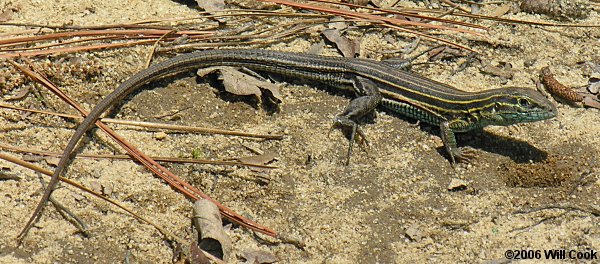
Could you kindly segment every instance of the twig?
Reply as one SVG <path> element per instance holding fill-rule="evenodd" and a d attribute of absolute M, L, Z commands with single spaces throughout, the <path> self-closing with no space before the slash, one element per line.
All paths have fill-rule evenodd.
<path fill-rule="evenodd" d="M 175 30 L 171 30 L 171 31 L 165 33 L 158 39 L 156 41 L 152 46 L 151 51 L 149 52 L 145 66 L 145 68 L 148 68 L 150 66 L 152 59 L 153 56 L 160 41 L 167 37 L 169 35 L 176 32 Z"/>
<path fill-rule="evenodd" d="M 50 196 L 49 200 L 66 219 L 66 215 L 70 217 L 77 223 L 76 226 L 85 237 L 89 237 L 89 229 L 88 225 L 69 209 L 63 205 L 54 198 L 54 196 Z M 46 184 L 42 177 L 40 172 L 38 172 L 39 178 L 42 185 L 42 188 L 45 189 L 46 188 Z"/>
<path fill-rule="evenodd" d="M 569 205 L 548 205 L 541 207 L 533 208 L 526 210 L 524 209 L 515 211 L 514 214 L 525 214 L 546 210 L 551 210 L 556 209 L 570 211 L 579 211 L 591 214 L 595 216 L 600 217 L 600 209 L 591 208 L 591 209 L 580 208 L 580 207 Z"/>
<path fill-rule="evenodd" d="M 271 169 L 278 168 L 275 166 L 265 165 L 249 163 L 240 162 L 231 160 L 215 160 L 193 159 L 182 158 L 162 157 L 150 157 L 157 161 L 169 162 L 202 164 L 219 165 L 242 166 L 258 168 Z M 27 148 L 27 149 L 0 143 L 0 149 L 4 149 L 16 152 L 29 153 L 44 156 L 61 157 L 63 153 L 37 150 Z M 132 157 L 128 155 L 115 155 L 83 154 L 79 154 L 74 158 L 89 158 L 98 159 L 102 158 L 111 159 L 132 159 Z"/>
<path fill-rule="evenodd" d="M 278 140 L 283 138 L 283 135 L 275 135 L 257 134 L 237 131 L 209 128 L 181 125 L 165 124 L 150 122 L 126 120 L 107 118 L 102 118 L 101 121 L 103 122 L 123 125 L 136 126 L 150 128 L 164 129 L 168 130 L 210 134 L 218 134 L 236 136 L 267 139 L 272 140 Z M 83 119 L 83 117 L 77 115 L 65 114 L 47 111 L 23 108 L 0 103 L 0 107 L 10 109 L 57 116 L 61 117 L 77 119 Z"/>
<path fill-rule="evenodd" d="M 539 225 L 545 222 L 561 217 L 568 213 L 569 212 L 563 212 L 558 215 L 545 217 L 536 222 L 532 224 L 516 228 L 512 229 L 511 232 L 520 231 L 534 227 Z"/>

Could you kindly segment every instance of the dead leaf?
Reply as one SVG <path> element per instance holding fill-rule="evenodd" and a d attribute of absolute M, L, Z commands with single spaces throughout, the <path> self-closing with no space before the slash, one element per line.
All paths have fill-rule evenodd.
<path fill-rule="evenodd" d="M 44 158 L 43 156 L 30 154 L 25 154 L 27 155 L 23 155 L 22 160 L 29 162 L 37 162 L 43 160 Z"/>
<path fill-rule="evenodd" d="M 224 9 L 225 5 L 224 0 L 196 0 L 197 3 L 200 8 L 210 13 L 214 11 L 220 11 Z"/>
<path fill-rule="evenodd" d="M 464 56 L 464 53 L 460 50 L 459 49 L 446 46 L 442 46 L 433 49 L 428 52 L 429 57 L 428 60 L 431 61 L 442 60 L 451 58 Z"/>
<path fill-rule="evenodd" d="M 102 186 L 104 187 L 103 190 L 103 194 L 107 196 L 111 196 L 113 192 L 113 187 L 110 185 L 106 186 Z"/>
<path fill-rule="evenodd" d="M 589 86 L 587 87 L 587 91 L 592 94 L 597 95 L 599 92 L 600 94 L 600 73 L 596 72 L 593 72 L 589 79 Z"/>
<path fill-rule="evenodd" d="M 345 2 L 357 5 L 365 6 L 371 1 L 369 0 L 345 0 L 341 2 Z"/>
<path fill-rule="evenodd" d="M 217 15 L 223 12 L 219 12 L 225 9 L 225 5 L 224 0 L 196 0 L 197 3 L 199 8 L 211 14 L 212 15 Z M 213 17 L 209 18 L 215 21 L 216 21 L 220 24 L 225 23 L 226 19 L 222 17 L 213 16 Z"/>
<path fill-rule="evenodd" d="M 283 98 L 279 90 L 279 86 L 270 82 L 261 80 L 247 74 L 245 74 L 232 67 L 219 66 L 217 67 L 211 67 L 200 69 L 196 72 L 201 78 L 208 74 L 216 71 L 220 73 L 222 77 L 221 78 L 226 91 L 238 95 L 254 95 L 260 100 L 262 95 L 261 88 L 269 91 L 273 97 L 279 102 L 281 102 Z"/>
<path fill-rule="evenodd" d="M 311 54 L 317 55 L 321 53 L 325 45 L 324 41 L 322 40 L 317 43 L 313 44 L 306 53 Z"/>
<path fill-rule="evenodd" d="M 0 22 L 5 22 L 11 20 L 14 13 L 15 12 L 11 9 L 9 9 L 5 11 L 1 13 L 0 14 Z"/>
<path fill-rule="evenodd" d="M 18 90 L 16 94 L 7 98 L 4 99 L 7 101 L 9 101 L 20 100 L 24 98 L 28 95 L 30 91 L 29 86 L 23 86 Z"/>
<path fill-rule="evenodd" d="M 510 67 L 503 67 L 495 66 L 491 64 L 488 63 L 484 65 L 484 66 L 480 68 L 480 72 L 486 74 L 507 79 L 513 79 L 513 74 L 511 70 L 510 72 Z"/>
<path fill-rule="evenodd" d="M 358 55 L 360 48 L 360 41 L 357 39 L 351 40 L 343 36 L 342 35 L 339 29 L 325 29 L 322 33 L 329 41 L 333 42 L 344 57 L 350 58 L 354 58 Z"/>
<path fill-rule="evenodd" d="M 512 4 L 512 3 L 508 4 L 505 4 L 500 6 L 493 11 L 490 15 L 491 16 L 496 17 L 500 17 L 506 14 L 510 11 Z"/>
<path fill-rule="evenodd" d="M 194 226 L 198 232 L 199 236 L 199 247 L 210 254 L 225 261 L 229 260 L 232 246 L 231 240 L 225 232 L 222 222 L 218 207 L 213 203 L 207 200 L 204 199 L 195 201 L 193 208 L 193 217 L 192 221 Z"/>
<path fill-rule="evenodd" d="M 399 1 L 400 0 L 371 0 L 371 3 L 377 7 L 380 8 L 390 8 L 396 5 Z"/>
<path fill-rule="evenodd" d="M 244 250 L 240 255 L 242 258 L 246 260 L 246 263 L 252 263 L 265 264 L 278 262 L 279 260 L 276 256 L 271 253 L 261 250 L 254 250 L 248 249 L 250 250 Z"/>
<path fill-rule="evenodd" d="M 464 181 L 464 180 L 453 178 L 449 184 L 447 188 L 450 191 L 461 191 L 466 189 L 467 187 L 467 182 Z"/>
<path fill-rule="evenodd" d="M 348 25 L 345 18 L 336 16 L 337 17 L 333 17 L 328 24 L 328 28 L 331 29 L 333 29 L 344 30 L 348 28 Z"/>
<path fill-rule="evenodd" d="M 102 192 L 103 187 L 102 186 L 99 182 L 95 181 L 91 181 L 89 185 L 91 190 L 96 191 L 94 192 L 99 193 L 101 194 Z"/>
<path fill-rule="evenodd" d="M 419 227 L 418 224 L 414 223 L 406 229 L 405 234 L 409 239 L 416 242 L 420 242 L 424 236 L 423 233 Z"/>
<path fill-rule="evenodd" d="M 241 162 L 256 165 L 265 165 L 277 159 L 277 155 L 275 153 L 271 152 L 266 152 L 266 153 L 259 155 L 237 158 L 236 159 Z"/>
<path fill-rule="evenodd" d="M 593 98 L 589 96 L 585 96 L 583 101 L 583 105 L 588 107 L 597 108 L 595 109 L 600 109 L 600 102 L 599 102 Z"/>
<path fill-rule="evenodd" d="M 167 138 L 168 135 L 164 132 L 160 131 L 162 132 L 158 132 L 154 134 L 154 138 L 158 140 L 165 140 L 163 139 Z"/>
<path fill-rule="evenodd" d="M 59 162 L 60 158 L 56 157 L 45 157 L 44 160 L 45 160 L 47 164 L 55 166 L 57 166 Z"/>
<path fill-rule="evenodd" d="M 210 262 L 209 260 L 201 250 L 197 244 L 196 241 L 192 241 L 190 245 L 190 255 L 189 259 L 191 264 L 209 264 Z"/>
<path fill-rule="evenodd" d="M 395 14 L 393 17 L 397 19 L 409 21 L 418 22 L 420 22 L 424 20 L 418 17 L 409 16 L 407 15 Z M 415 13 L 413 14 L 418 15 L 418 13 Z M 413 12 L 408 12 L 409 14 Z"/>
<path fill-rule="evenodd" d="M 14 180 L 19 181 L 20 179 L 17 175 L 7 174 L 12 171 L 10 167 L 5 167 L 7 166 L 0 165 L 0 180 Z"/>
<path fill-rule="evenodd" d="M 21 179 L 21 178 L 15 175 L 10 174 L 6 174 L 6 173 L 0 171 L 0 180 L 11 180 L 20 181 Z"/>

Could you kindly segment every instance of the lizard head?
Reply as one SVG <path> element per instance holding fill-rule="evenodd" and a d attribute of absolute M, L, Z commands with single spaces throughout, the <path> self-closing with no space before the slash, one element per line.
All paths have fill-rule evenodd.
<path fill-rule="evenodd" d="M 494 125 L 509 125 L 526 122 L 534 122 L 552 118 L 557 115 L 557 110 L 553 103 L 547 99 L 544 95 L 535 90 L 526 88 L 510 87 L 512 88 L 502 88 L 493 90 L 493 94 L 495 94 L 494 103 L 489 105 L 487 110 L 482 113 L 484 119 L 488 119 Z"/>

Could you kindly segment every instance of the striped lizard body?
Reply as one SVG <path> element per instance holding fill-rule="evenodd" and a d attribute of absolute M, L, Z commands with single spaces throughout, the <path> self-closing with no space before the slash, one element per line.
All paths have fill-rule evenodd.
<path fill-rule="evenodd" d="M 319 82 L 335 87 L 353 90 L 358 97 L 352 100 L 345 110 L 334 119 L 335 125 L 352 127 L 351 145 L 356 132 L 362 135 L 356 124 L 357 119 L 372 111 L 376 106 L 381 105 L 390 111 L 416 119 L 440 127 L 442 139 L 452 162 L 471 159 L 472 154 L 467 148 L 457 148 L 454 132 L 463 132 L 491 125 L 505 126 L 519 123 L 539 121 L 556 116 L 557 110 L 550 101 L 533 89 L 519 88 L 504 88 L 473 92 L 462 91 L 445 84 L 408 72 L 399 70 L 390 64 L 371 60 L 327 57 L 314 55 L 261 50 L 237 49 L 239 50 L 211 50 L 180 55 L 154 65 L 137 73 L 124 82 L 100 102 L 94 108 L 79 126 L 69 142 L 46 190 L 34 213 L 26 225 L 20 236 L 26 234 L 48 199 L 67 165 L 72 157 L 72 153 L 79 141 L 105 111 L 136 90 L 144 88 L 147 83 L 164 77 L 199 68 L 214 66 L 230 66 L 247 68 L 255 71 L 272 73 Z"/>

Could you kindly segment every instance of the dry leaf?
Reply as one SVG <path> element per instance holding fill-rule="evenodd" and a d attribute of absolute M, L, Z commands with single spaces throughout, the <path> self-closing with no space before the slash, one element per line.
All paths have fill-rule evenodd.
<path fill-rule="evenodd" d="M 271 253 L 261 250 L 245 250 L 239 255 L 246 260 L 246 263 L 252 263 L 265 264 L 278 262 L 279 260 L 276 256 Z"/>
<path fill-rule="evenodd" d="M 399 1 L 400 0 L 371 0 L 371 3 L 377 7 L 380 8 L 390 8 L 396 5 Z"/>
<path fill-rule="evenodd" d="M 201 77 L 213 72 L 217 71 L 221 73 L 224 87 L 227 92 L 238 95 L 255 95 L 260 100 L 262 93 L 260 88 L 270 91 L 271 95 L 279 102 L 281 102 L 283 97 L 282 96 L 277 85 L 267 81 L 260 80 L 252 76 L 243 73 L 232 67 L 210 67 L 197 70 L 197 74 Z"/>
<path fill-rule="evenodd" d="M 191 264 L 209 264 L 210 262 L 209 260 L 204 254 L 199 247 L 195 241 L 192 241 L 190 245 L 190 255 L 189 259 Z"/>
<path fill-rule="evenodd" d="M 196 0 L 197 4 L 198 4 L 199 8 L 206 11 L 212 15 L 216 15 L 223 12 L 218 12 L 225 9 L 225 5 L 224 0 Z M 211 17 L 211 19 L 217 21 L 219 24 L 227 22 L 225 21 L 227 20 L 222 17 Z"/>
<path fill-rule="evenodd" d="M 256 165 L 265 165 L 277 159 L 277 155 L 276 154 L 271 152 L 268 152 L 263 154 L 259 155 L 237 158 L 238 161 L 245 163 Z"/>
<path fill-rule="evenodd" d="M 345 18 L 336 16 L 337 17 L 333 17 L 328 24 L 328 27 L 329 29 L 333 29 L 344 30 L 348 28 L 348 25 Z"/>
<path fill-rule="evenodd" d="M 512 4 L 512 3 L 508 4 L 505 4 L 500 6 L 493 11 L 490 15 L 491 16 L 496 17 L 500 17 L 506 14 L 510 11 Z"/>
<path fill-rule="evenodd" d="M 45 157 L 44 160 L 45 160 L 47 164 L 51 165 L 56 166 L 58 165 L 60 158 L 58 157 Z"/>
<path fill-rule="evenodd" d="M 423 233 L 417 224 L 415 223 L 406 229 L 405 234 L 409 239 L 413 241 L 419 242 L 421 241 L 423 237 Z"/>
<path fill-rule="evenodd" d="M 599 92 L 600 94 L 600 73 L 596 72 L 593 72 L 589 79 L 589 84 L 591 84 L 587 87 L 587 91 L 592 94 L 597 95 Z"/>
<path fill-rule="evenodd" d="M 22 156 L 22 160 L 29 162 L 37 162 L 43 160 L 44 158 L 43 156 L 30 154 L 27 154 Z"/>
<path fill-rule="evenodd" d="M 321 53 L 325 45 L 324 41 L 322 40 L 317 43 L 313 44 L 306 53 L 310 54 L 314 54 L 317 55 Z"/>
<path fill-rule="evenodd" d="M 583 105 L 585 106 L 594 108 L 599 109 L 600 109 L 600 102 L 599 102 L 591 97 L 587 96 L 585 98 L 584 96 Z"/>
<path fill-rule="evenodd" d="M 110 185 L 106 186 L 102 186 L 104 187 L 103 190 L 103 194 L 107 196 L 111 196 L 113 192 L 113 187 Z"/>
<path fill-rule="evenodd" d="M 101 195 L 103 187 L 102 186 L 99 182 L 95 181 L 92 181 L 91 183 L 90 181 L 89 188 L 97 193 L 100 193 Z"/>
<path fill-rule="evenodd" d="M 21 179 L 21 178 L 15 175 L 9 174 L 3 173 L 5 172 L 0 171 L 0 180 L 11 180 L 20 181 Z"/>
<path fill-rule="evenodd" d="M 198 230 L 199 238 L 199 247 L 210 254 L 223 260 L 228 261 L 232 247 L 231 240 L 227 235 L 223 227 L 221 218 L 218 207 L 213 203 L 207 200 L 203 199 L 195 201 L 193 208 L 193 220 L 192 220 L 194 227 Z"/>
<path fill-rule="evenodd" d="M 224 9 L 225 5 L 224 0 L 196 0 L 197 3 L 200 8 L 210 13 L 210 12 L 215 11 L 220 11 Z"/>
<path fill-rule="evenodd" d="M 30 91 L 29 86 L 24 86 L 18 90 L 16 94 L 7 98 L 4 99 L 7 101 L 20 100 L 24 98 L 28 95 Z"/>
<path fill-rule="evenodd" d="M 19 181 L 20 179 L 18 176 L 10 174 L 7 173 L 12 171 L 10 167 L 8 167 L 0 165 L 0 180 L 14 180 Z"/>
<path fill-rule="evenodd" d="M 466 189 L 467 187 L 467 182 L 464 181 L 464 180 L 453 178 L 449 184 L 447 188 L 450 191 L 461 191 Z"/>
<path fill-rule="evenodd" d="M 442 60 L 450 58 L 464 56 L 464 54 L 461 50 L 454 48 L 446 46 L 440 46 L 442 47 L 435 48 L 429 51 L 428 53 L 429 57 L 428 60 L 431 61 Z"/>
<path fill-rule="evenodd" d="M 0 22 L 5 22 L 11 20 L 14 13 L 15 12 L 11 9 L 9 9 L 5 11 L 1 13 L 0 14 Z"/>
<path fill-rule="evenodd" d="M 366 6 L 369 2 L 371 0 L 346 0 L 342 2 L 346 2 L 357 5 Z"/>
<path fill-rule="evenodd" d="M 503 67 L 495 66 L 491 64 L 487 63 L 482 67 L 480 68 L 480 72 L 486 74 L 507 79 L 512 79 L 513 75 L 512 71 L 505 69 L 508 67 Z"/>
<path fill-rule="evenodd" d="M 325 29 L 322 33 L 328 40 L 334 43 L 338 49 L 343 55 L 345 57 L 350 58 L 354 58 L 358 55 L 360 48 L 360 44 L 359 39 L 351 40 L 343 36 L 342 35 L 339 29 Z"/>

